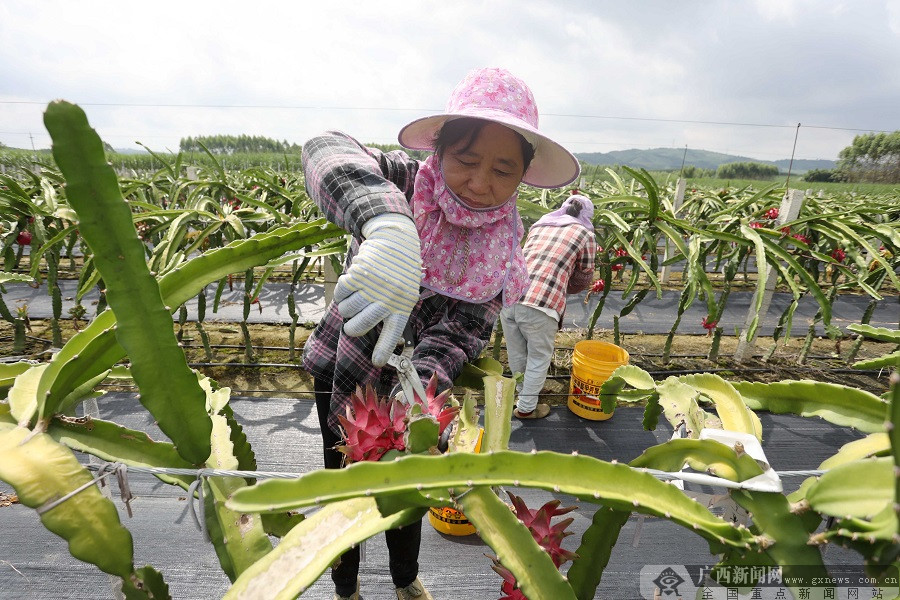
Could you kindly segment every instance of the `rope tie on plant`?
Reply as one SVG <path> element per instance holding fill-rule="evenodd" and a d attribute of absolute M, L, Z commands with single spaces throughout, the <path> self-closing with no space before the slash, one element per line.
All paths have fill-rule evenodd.
<path fill-rule="evenodd" d="M 126 507 L 129 518 L 134 517 L 130 506 L 130 502 L 133 498 L 128 481 L 128 466 L 123 463 L 104 463 L 97 472 L 97 478 L 100 482 L 100 486 L 103 487 L 107 484 L 103 478 L 108 474 L 115 474 L 119 488 L 121 498 Z"/>
<path fill-rule="evenodd" d="M 105 478 L 115 474 L 119 486 L 121 497 L 126 506 L 129 517 L 133 516 L 129 502 L 133 497 L 127 479 L 127 466 L 122 463 L 105 463 L 99 467 L 98 471 L 93 479 L 59 498 L 46 503 L 35 509 L 38 515 L 42 515 L 65 502 L 79 493 L 98 483 L 102 486 L 105 486 Z"/>
<path fill-rule="evenodd" d="M 205 506 L 203 493 L 203 485 L 204 469 L 196 472 L 197 477 L 190 485 L 187 490 L 188 506 L 195 523 L 198 529 L 206 541 L 211 542 L 206 526 L 205 511 Z M 199 509 L 195 506 L 194 497 L 196 492 Z"/>

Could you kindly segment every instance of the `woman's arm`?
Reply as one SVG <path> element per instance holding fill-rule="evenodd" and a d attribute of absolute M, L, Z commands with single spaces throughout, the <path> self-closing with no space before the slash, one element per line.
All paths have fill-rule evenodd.
<path fill-rule="evenodd" d="M 328 220 L 338 225 L 358 238 L 362 237 L 362 225 L 372 217 L 386 213 L 399 213 L 411 217 L 411 210 L 409 204 L 419 163 L 401 151 L 383 152 L 363 146 L 353 138 L 340 132 L 328 132 L 312 138 L 304 144 L 301 157 L 306 183 L 306 191 Z"/>

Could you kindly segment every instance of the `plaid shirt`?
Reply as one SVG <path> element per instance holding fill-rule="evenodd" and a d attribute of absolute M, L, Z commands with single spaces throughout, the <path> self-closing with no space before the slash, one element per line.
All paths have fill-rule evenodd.
<path fill-rule="evenodd" d="M 532 227 L 523 248 L 530 276 L 530 284 L 524 296 L 518 303 L 539 308 L 549 308 L 557 312 L 561 318 L 565 310 L 567 294 L 576 293 L 588 288 L 593 278 L 595 256 L 597 252 L 597 245 L 593 233 L 581 225 Z"/>
<path fill-rule="evenodd" d="M 400 213 L 412 217 L 410 201 L 419 164 L 402 151 L 383 152 L 363 146 L 345 134 L 330 132 L 310 140 L 304 145 L 302 157 L 307 192 L 329 220 L 351 233 L 353 238 L 345 266 L 349 266 L 358 249 L 362 226 L 369 218 L 386 213 Z M 499 296 L 483 304 L 474 304 L 446 297 L 422 288 L 419 302 L 413 310 L 409 320 L 415 334 L 415 348 L 412 360 L 424 383 L 437 374 L 439 391 L 450 387 L 465 363 L 477 359 L 488 342 L 503 303 Z M 398 381 L 393 367 L 377 368 L 371 362 L 371 355 L 381 329 L 380 325 L 362 337 L 345 336 L 342 331 L 343 321 L 334 302 L 305 345 L 303 365 L 314 377 L 333 381 L 333 392 L 328 422 L 333 430 L 339 431 L 338 414 L 344 414 L 351 393 L 359 386 L 372 383 L 382 395 L 389 393 Z"/>

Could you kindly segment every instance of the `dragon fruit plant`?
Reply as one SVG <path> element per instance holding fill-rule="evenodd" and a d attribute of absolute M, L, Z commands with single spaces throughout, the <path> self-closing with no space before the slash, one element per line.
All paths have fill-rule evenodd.
<path fill-rule="evenodd" d="M 0 373 L 8 388 L 0 404 L 0 480 L 14 488 L 22 505 L 39 510 L 42 524 L 67 542 L 71 555 L 121 579 L 123 594 L 129 598 L 169 598 L 167 585 L 156 569 L 136 565 L 132 535 L 119 518 L 115 505 L 94 486 L 78 490 L 94 478 L 73 451 L 89 453 L 105 461 L 144 466 L 255 470 L 253 451 L 228 405 L 231 392 L 192 372 L 174 334 L 172 311 L 230 273 L 262 265 L 341 234 L 340 230 L 321 221 L 280 227 L 182 261 L 163 274 L 151 272 L 135 228 L 131 209 L 123 198 L 114 172 L 106 160 L 101 142 L 80 107 L 59 100 L 48 107 L 44 117 L 53 142 L 53 155 L 66 181 L 65 194 L 81 235 L 92 251 L 95 267 L 105 283 L 110 308 L 101 312 L 45 363 L 22 362 L 3 365 Z M 273 549 L 268 534 L 281 535 L 300 519 L 280 514 L 273 520 L 229 511 L 223 503 L 236 489 L 247 485 L 243 479 L 205 478 L 203 482 L 206 527 L 226 575 L 233 580 Z M 130 361 L 128 372 L 140 390 L 140 402 L 170 441 L 152 439 L 146 434 L 97 417 L 69 417 L 83 401 L 103 393 L 94 388 L 108 377 L 121 358 Z M 161 480 L 187 489 L 192 482 L 187 477 L 160 475 Z M 48 503 L 75 494 L 51 507 Z"/>

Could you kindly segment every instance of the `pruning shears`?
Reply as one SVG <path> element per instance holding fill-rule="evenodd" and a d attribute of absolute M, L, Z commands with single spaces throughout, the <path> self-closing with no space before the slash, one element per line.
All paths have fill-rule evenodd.
<path fill-rule="evenodd" d="M 416 402 L 417 396 L 420 402 L 424 402 L 426 397 L 425 389 L 417 372 L 411 360 L 414 348 L 414 336 L 411 325 L 407 324 L 403 334 L 401 354 L 393 353 L 386 362 L 397 370 L 401 387 L 406 398 L 409 403 Z"/>

